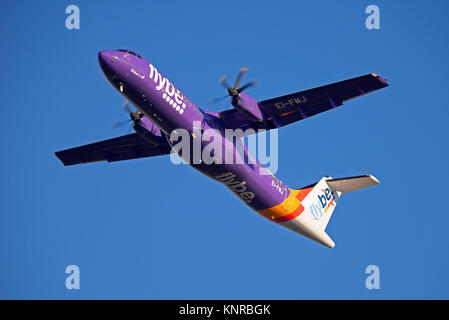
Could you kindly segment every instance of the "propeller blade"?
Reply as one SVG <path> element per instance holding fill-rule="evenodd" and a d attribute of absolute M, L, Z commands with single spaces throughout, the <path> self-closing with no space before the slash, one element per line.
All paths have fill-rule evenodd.
<path fill-rule="evenodd" d="M 231 88 L 226 79 L 226 75 L 224 75 L 219 79 L 219 83 L 227 89 Z"/>
<path fill-rule="evenodd" d="M 129 105 L 129 101 L 127 100 L 122 104 L 122 108 L 128 113 L 134 112 L 130 109 Z"/>
<path fill-rule="evenodd" d="M 239 88 L 240 82 L 242 78 L 244 73 L 249 70 L 247 69 L 249 68 L 244 67 L 242 68 L 241 68 L 239 73 L 236 79 L 235 86 L 234 84 L 234 89 L 238 90 L 237 89 Z"/>
<path fill-rule="evenodd" d="M 224 99 L 228 96 L 231 97 L 228 102 L 226 109 L 228 108 L 230 104 L 236 102 L 239 98 L 239 94 L 243 91 L 250 87 L 255 86 L 257 85 L 257 81 L 252 81 L 245 84 L 240 88 L 239 87 L 244 74 L 248 71 L 248 68 L 245 67 L 241 68 L 238 75 L 237 76 L 234 87 L 230 87 L 230 86 L 226 79 L 226 75 L 224 75 L 219 79 L 219 83 L 228 90 L 228 95 L 226 96 L 210 99 L 210 103 L 215 103 Z"/>
<path fill-rule="evenodd" d="M 252 81 L 242 86 L 241 88 L 237 89 L 238 93 L 239 93 L 250 87 L 255 86 L 257 85 L 257 81 L 255 80 L 256 81 Z"/>
<path fill-rule="evenodd" d="M 229 97 L 229 95 L 226 95 L 224 96 L 212 98 L 210 99 L 210 103 L 213 104 L 223 100 Z"/>
<path fill-rule="evenodd" d="M 130 119 L 128 120 L 126 120 L 117 122 L 113 122 L 112 126 L 114 127 L 112 128 L 117 128 L 122 126 L 130 122 L 131 121 L 133 120 Z"/>
<path fill-rule="evenodd" d="M 232 98 L 230 99 L 229 99 L 227 104 L 225 108 L 226 111 L 230 106 Z"/>

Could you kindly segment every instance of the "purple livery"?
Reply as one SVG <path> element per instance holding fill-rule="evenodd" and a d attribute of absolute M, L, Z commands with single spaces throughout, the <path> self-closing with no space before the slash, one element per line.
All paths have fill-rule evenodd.
<path fill-rule="evenodd" d="M 170 154 L 175 145 L 172 133 L 182 129 L 189 131 L 189 142 L 192 146 L 196 143 L 205 148 L 210 142 L 201 140 L 201 134 L 209 129 L 214 129 L 218 136 L 214 136 L 213 143 L 220 144 L 224 151 L 211 164 L 200 160 L 189 164 L 193 167 L 213 179 L 223 184 L 252 209 L 268 219 L 329 247 L 334 247 L 334 243 L 325 232 L 326 226 L 341 194 L 379 183 L 377 179 L 370 175 L 335 179 L 325 177 L 315 184 L 297 190 L 288 188 L 255 159 L 252 163 L 244 159 L 251 157 L 245 145 L 242 151 L 234 140 L 230 141 L 225 134 L 226 129 L 256 130 L 278 128 L 328 110 L 341 106 L 345 101 L 388 86 L 386 80 L 374 73 L 300 92 L 263 101 L 258 101 L 242 91 L 255 83 L 240 86 L 240 81 L 246 69 L 241 70 L 234 87 L 229 86 L 224 76 L 220 81 L 227 89 L 234 108 L 220 113 L 203 110 L 178 89 L 151 64 L 134 51 L 121 49 L 113 51 L 101 51 L 98 57 L 100 65 L 106 77 L 112 85 L 136 107 L 138 111 L 130 113 L 135 133 L 62 151 L 56 152 L 56 156 L 66 165 L 70 165 L 100 161 L 116 161 Z M 225 160 L 225 154 L 231 154 L 234 161 L 228 164 Z M 194 146 L 186 157 L 195 158 Z"/>

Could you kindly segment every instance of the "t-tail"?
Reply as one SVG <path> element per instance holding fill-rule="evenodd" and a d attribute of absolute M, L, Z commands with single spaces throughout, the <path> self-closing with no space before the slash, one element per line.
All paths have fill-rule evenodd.
<path fill-rule="evenodd" d="M 327 225 L 342 194 L 375 185 L 380 183 L 377 179 L 371 175 L 365 175 L 363 176 L 358 176 L 334 179 L 330 177 L 323 177 L 318 183 L 296 190 L 291 190 L 289 197 L 281 204 L 284 214 L 280 215 L 278 210 L 274 216 L 272 211 L 259 212 L 266 217 L 291 230 L 307 237 L 330 248 L 334 248 L 335 244 L 325 231 Z"/>

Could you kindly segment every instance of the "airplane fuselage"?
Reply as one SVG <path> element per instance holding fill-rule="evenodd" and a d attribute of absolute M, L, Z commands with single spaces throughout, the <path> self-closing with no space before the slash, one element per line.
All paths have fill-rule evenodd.
<path fill-rule="evenodd" d="M 243 151 L 239 150 L 235 142 L 230 143 L 224 135 L 225 126 L 216 114 L 202 110 L 167 78 L 162 75 L 153 65 L 144 59 L 126 52 L 112 51 L 102 51 L 99 56 L 100 64 L 106 76 L 112 85 L 145 115 L 140 124 L 147 130 L 153 130 L 151 123 L 144 118 L 146 117 L 160 129 L 161 135 L 167 137 L 168 141 L 172 146 L 176 143 L 169 138 L 173 131 L 181 129 L 189 131 L 192 145 L 196 143 L 201 145 L 201 150 L 211 142 L 201 139 L 201 133 L 209 129 L 214 129 L 220 133 L 219 140 L 223 150 L 221 162 L 208 164 L 203 162 L 197 163 L 190 163 L 192 167 L 213 179 L 225 185 L 245 203 L 257 212 L 272 208 L 284 202 L 289 198 L 291 190 L 269 172 L 267 168 L 256 159 L 251 163 L 244 159 L 237 160 L 237 158 L 251 157 L 245 147 Z M 280 214 L 275 211 L 271 216 L 265 211 L 264 216 L 274 221 L 285 214 L 286 210 Z M 224 158 L 226 153 L 230 153 L 236 158 L 233 163 L 226 164 Z M 198 132 L 194 130 L 194 122 L 201 124 Z M 191 159 L 195 151 L 192 147 Z M 218 142 L 214 138 L 214 143 Z"/>
<path fill-rule="evenodd" d="M 339 198 L 344 193 L 379 184 L 375 177 L 367 175 L 339 178 L 324 177 L 316 183 L 300 189 L 289 189 L 248 151 L 249 147 L 243 142 L 244 136 L 254 134 L 256 129 L 271 130 L 341 106 L 345 101 L 388 86 L 387 81 L 377 74 L 373 73 L 315 88 L 258 102 L 243 91 L 253 85 L 254 81 L 241 86 L 240 81 L 246 68 L 241 69 L 233 87 L 228 84 L 224 75 L 219 81 L 227 90 L 234 108 L 220 113 L 202 110 L 153 65 L 132 50 L 119 49 L 114 51 L 101 51 L 98 58 L 101 67 L 107 79 L 121 94 L 137 108 L 138 113 L 128 109 L 135 133 L 56 152 L 56 156 L 66 165 L 103 161 L 118 161 L 171 154 L 172 161 L 184 161 L 202 173 L 226 186 L 243 202 L 262 216 L 269 220 L 331 248 L 335 245 L 325 230 Z"/>

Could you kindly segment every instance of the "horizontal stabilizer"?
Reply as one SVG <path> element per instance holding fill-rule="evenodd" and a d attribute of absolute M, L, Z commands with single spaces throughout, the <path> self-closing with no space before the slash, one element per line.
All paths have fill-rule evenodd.
<path fill-rule="evenodd" d="M 326 181 L 328 185 L 332 187 L 336 191 L 343 193 L 345 193 L 372 186 L 380 183 L 374 176 L 370 175 L 362 175 L 364 176 L 346 177 L 344 178 L 330 179 Z"/>

